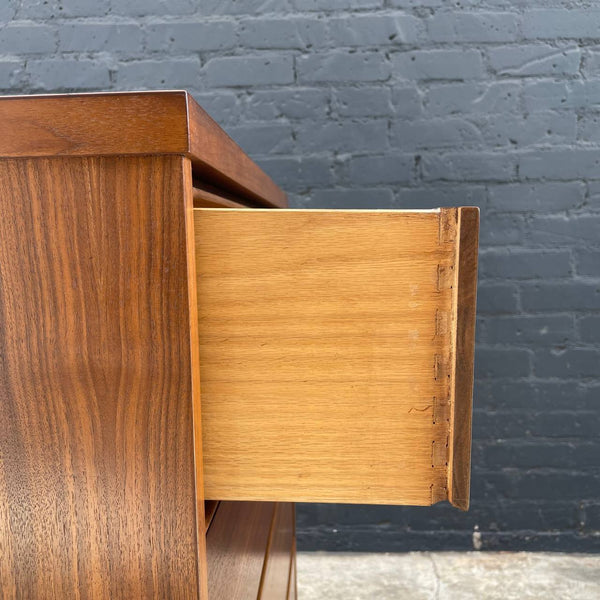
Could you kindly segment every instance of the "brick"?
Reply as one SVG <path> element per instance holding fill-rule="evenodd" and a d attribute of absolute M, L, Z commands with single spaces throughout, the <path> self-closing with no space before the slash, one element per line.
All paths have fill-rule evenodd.
<path fill-rule="evenodd" d="M 567 439 L 588 437 L 593 434 L 593 427 L 598 425 L 597 419 L 585 419 L 590 414 L 570 412 L 554 412 L 529 410 L 525 412 L 516 410 L 497 412 L 487 411 L 475 411 L 473 418 L 473 432 L 474 438 L 485 442 L 491 439 L 502 440 L 509 440 L 513 443 L 518 443 L 522 440 L 532 440 L 543 438 L 546 443 L 555 441 L 560 438 Z M 505 468 L 513 465 L 499 463 Z"/>
<path fill-rule="evenodd" d="M 563 344 L 574 339 L 575 333 L 574 320 L 572 316 L 563 315 L 530 316 L 520 315 L 491 318 L 486 323 L 485 343 L 490 344 L 532 345 Z"/>
<path fill-rule="evenodd" d="M 529 312 L 564 311 L 580 311 L 597 310 L 600 305 L 600 283 L 595 284 L 575 281 L 567 282 L 527 284 L 522 284 L 521 295 L 521 300 L 524 310 Z"/>
<path fill-rule="evenodd" d="M 11 90 L 18 84 L 19 80 L 23 77 L 25 68 L 25 61 L 10 59 L 0 59 L 0 89 L 5 90 Z"/>
<path fill-rule="evenodd" d="M 501 379 L 497 380 L 478 380 L 475 382 L 474 397 L 474 407 L 485 411 L 506 410 L 513 411 L 516 409 L 537 410 L 540 405 L 539 395 L 534 385 L 529 381 L 515 381 L 511 379 Z"/>
<path fill-rule="evenodd" d="M 326 117 L 329 112 L 329 91 L 319 88 L 293 88 L 280 90 L 256 90 L 246 100 L 244 113 L 247 118 L 261 120 L 285 118 L 292 119 L 306 119 L 313 120 Z"/>
<path fill-rule="evenodd" d="M 536 350 L 534 363 L 536 376 L 543 377 L 571 378 L 575 379 L 591 377 L 597 377 L 600 370 L 600 350 L 584 349 L 568 349 L 560 351 L 548 350 Z"/>
<path fill-rule="evenodd" d="M 24 22 L 11 22 L 0 28 L 0 53 L 14 54 L 16 52 L 20 54 L 34 54 L 51 53 L 55 51 L 57 45 L 55 32 L 54 28 L 46 25 Z"/>
<path fill-rule="evenodd" d="M 470 83 L 456 83 L 434 84 L 430 86 L 425 97 L 425 109 L 427 113 L 436 116 L 440 116 L 452 114 L 483 114 L 488 115 L 498 113 L 512 113 L 517 111 L 519 107 L 520 85 L 510 82 Z"/>
<path fill-rule="evenodd" d="M 228 128 L 227 132 L 245 151 L 252 156 L 257 155 L 278 154 L 291 153 L 294 147 L 292 136 L 292 129 L 289 124 L 281 123 L 266 123 L 252 124 L 248 123 L 237 127 Z"/>
<path fill-rule="evenodd" d="M 598 344 L 600 340 L 600 315 L 593 315 L 587 316 L 579 320 L 578 324 L 578 328 L 580 332 L 580 336 L 582 341 L 592 344 Z"/>
<path fill-rule="evenodd" d="M 591 499 L 596 498 L 600 489 L 600 477 L 594 476 L 584 473 L 562 471 L 507 472 L 501 473 L 491 472 L 479 475 L 477 486 L 472 492 L 484 500 L 492 500 L 499 497 L 506 499 L 536 500 L 546 502 L 553 500 L 559 501 Z"/>
<path fill-rule="evenodd" d="M 404 149 L 425 149 L 455 147 L 459 147 L 463 145 L 474 144 L 481 141 L 481 134 L 477 127 L 465 119 L 450 117 L 443 119 L 414 119 L 406 121 L 397 121 L 392 125 L 391 138 L 392 145 Z"/>
<path fill-rule="evenodd" d="M 423 157 L 423 177 L 425 181 L 443 180 L 456 181 L 502 181 L 514 179 L 516 161 L 514 157 L 505 153 L 496 154 L 484 152 L 470 153 L 457 152 L 452 154 L 436 155 L 427 155 Z"/>
<path fill-rule="evenodd" d="M 410 15 L 384 15 L 356 14 L 348 17 L 330 19 L 328 23 L 331 41 L 336 46 L 375 46 L 405 44 L 413 44 L 417 42 L 422 28 L 421 20 Z"/>
<path fill-rule="evenodd" d="M 310 158 L 288 157 L 275 157 L 271 158 L 258 158 L 256 162 L 286 191 L 296 191 L 305 190 L 309 187 L 332 185 L 334 181 L 333 166 L 329 160 L 322 157 Z"/>
<path fill-rule="evenodd" d="M 60 58 L 42 60 L 29 60 L 25 70 L 30 80 L 32 89 L 50 91 L 75 89 L 82 90 L 104 89 L 110 86 L 109 64 L 99 60 Z"/>
<path fill-rule="evenodd" d="M 548 412 L 544 411 L 533 418 L 529 428 L 532 437 L 549 438 L 593 438 L 596 436 L 600 422 L 597 412 L 570 411 L 560 412 L 556 411 Z"/>
<path fill-rule="evenodd" d="M 363 185 L 370 184 L 409 183 L 413 178 L 414 160 L 412 156 L 408 156 L 397 154 L 394 155 L 380 156 L 363 156 L 351 158 L 349 165 L 349 177 L 351 182 Z"/>
<path fill-rule="evenodd" d="M 568 149 L 529 152 L 519 156 L 519 173 L 522 178 L 575 179 L 585 178 L 587 173 L 600 172 L 600 149 L 584 149 L 570 148 Z"/>
<path fill-rule="evenodd" d="M 528 351 L 524 349 L 509 349 L 487 348 L 478 347 L 475 359 L 475 376 L 479 379 L 483 378 L 506 377 L 516 378 L 529 376 L 531 371 L 530 362 L 530 355 Z"/>
<path fill-rule="evenodd" d="M 133 53 L 140 50 L 142 46 L 142 31 L 138 24 L 117 22 L 118 23 L 92 22 L 87 21 L 63 24 L 59 29 L 59 50 L 65 52 L 97 52 L 101 51 L 114 52 L 126 52 Z"/>
<path fill-rule="evenodd" d="M 26 2 L 6 2 L 0 3 L 0 22 L 5 23 L 18 19 L 22 19 L 26 20 L 30 19 L 40 21 L 56 17 L 56 13 L 58 9 L 57 4 L 57 0 L 50 1 L 46 0 L 29 0 Z"/>
<path fill-rule="evenodd" d="M 487 147 L 494 147 L 509 146 L 517 148 L 534 145 L 547 145 L 571 143 L 575 142 L 577 126 L 577 115 L 573 113 L 561 112 L 538 112 L 521 115 L 508 115 L 501 119 L 491 119 L 484 117 L 473 120 L 480 130 Z"/>
<path fill-rule="evenodd" d="M 536 405 L 542 410 L 548 410 L 549 406 L 557 409 L 577 411 L 582 410 L 587 410 L 596 411 L 600 402 L 600 386 L 596 381 L 592 384 L 583 381 L 575 382 L 571 380 L 554 380 L 550 381 L 541 381 L 534 383 L 537 389 L 539 401 Z"/>
<path fill-rule="evenodd" d="M 547 75 L 551 76 L 564 75 L 576 75 L 579 71 L 581 56 L 581 52 L 578 47 L 558 48 L 546 44 L 542 45 L 517 45 L 488 49 L 488 54 L 491 67 L 500 75 L 524 76 Z"/>
<path fill-rule="evenodd" d="M 531 242 L 545 244 L 575 245 L 585 243 L 600 244 L 598 233 L 600 229 L 600 214 L 583 214 L 569 216 L 561 215 L 556 216 L 544 215 L 533 215 L 528 221 L 528 238 Z"/>
<path fill-rule="evenodd" d="M 578 119 L 577 138 L 579 141 L 596 143 L 600 138 L 600 113 L 593 113 L 589 114 L 584 114 Z"/>
<path fill-rule="evenodd" d="M 524 12 L 522 27 L 524 39 L 545 39 L 568 38 L 576 39 L 585 38 L 596 39 L 600 28 L 600 10 L 587 9 L 556 9 L 528 10 Z"/>
<path fill-rule="evenodd" d="M 585 473 L 557 472 L 548 472 L 546 473 L 528 473 L 520 477 L 516 489 L 516 497 L 544 500 L 554 499 L 558 500 L 596 498 L 600 491 L 600 477 Z"/>
<path fill-rule="evenodd" d="M 359 52 L 355 53 L 331 52 L 326 54 L 315 54 L 297 57 L 296 62 L 297 75 L 300 82 L 339 82 L 382 81 L 388 79 L 390 72 L 390 68 L 383 53 L 375 52 Z"/>
<path fill-rule="evenodd" d="M 571 255 L 568 251 L 520 250 L 485 251 L 480 254 L 479 266 L 481 275 L 487 278 L 510 279 L 540 279 L 569 277 L 571 273 Z"/>
<path fill-rule="evenodd" d="M 334 91 L 333 95 L 335 111 L 342 117 L 376 117 L 391 116 L 393 112 L 390 89 L 386 87 L 366 87 L 362 88 L 342 88 Z"/>
<path fill-rule="evenodd" d="M 393 208 L 393 195 L 392 190 L 379 188 L 365 188 L 363 189 L 355 189 L 315 190 L 311 193 L 310 201 L 306 204 L 307 208 L 348 209 L 389 209 Z"/>
<path fill-rule="evenodd" d="M 120 63 L 117 74 L 117 82 L 119 86 L 141 89 L 164 88 L 187 88 L 199 81 L 201 76 L 200 63 L 197 58 L 184 59 L 156 60 L 143 60 Z"/>
<path fill-rule="evenodd" d="M 600 531 L 600 503 L 593 501 L 584 503 L 583 510 L 583 517 L 582 521 L 584 530 L 591 532 L 595 535 Z"/>
<path fill-rule="evenodd" d="M 427 20 L 427 29 L 430 39 L 435 42 L 499 42 L 516 41 L 518 34 L 518 16 L 513 13 L 496 13 L 479 11 L 470 13 L 463 11 L 457 12 L 439 12 Z"/>
<path fill-rule="evenodd" d="M 392 101 L 395 117 L 413 117 L 418 115 L 422 112 L 421 103 L 421 97 L 417 89 L 413 87 L 400 87 L 394 86 L 392 89 Z"/>
<path fill-rule="evenodd" d="M 479 284 L 477 294 L 477 309 L 480 314 L 508 314 L 518 312 L 518 290 L 516 286 L 503 283 L 502 284 L 485 282 Z"/>
<path fill-rule="evenodd" d="M 437 7 L 444 6 L 446 0 L 390 0 L 390 6 L 397 8 L 433 8 Z"/>
<path fill-rule="evenodd" d="M 230 21 L 193 21 L 189 20 L 182 22 L 176 22 L 160 23 L 149 25 L 147 29 L 147 48 L 154 51 L 165 50 L 177 52 L 184 51 L 198 51 L 221 50 L 232 48 L 236 43 L 234 23 Z"/>
<path fill-rule="evenodd" d="M 525 220 L 523 215 L 517 214 L 492 214 L 488 213 L 485 218 L 480 222 L 480 243 L 482 247 L 489 246 L 499 246 L 504 247 L 508 244 L 521 245 L 526 238 L 525 233 Z"/>
<path fill-rule="evenodd" d="M 491 466 L 502 464 L 509 468 L 530 469 L 546 467 L 565 469 L 576 469 L 583 466 L 594 466 L 593 463 L 600 452 L 600 445 L 591 443 L 585 443 L 575 444 L 571 442 L 552 441 L 548 442 L 541 441 L 517 442 L 511 440 L 510 442 L 500 441 L 485 447 L 484 452 L 485 463 Z"/>
<path fill-rule="evenodd" d="M 579 275 L 588 276 L 596 278 L 600 278 L 600 250 L 583 249 L 575 251 L 576 265 L 576 270 Z"/>
<path fill-rule="evenodd" d="M 481 54 L 476 50 L 434 49 L 436 50 L 420 50 L 395 54 L 392 58 L 393 73 L 403 79 L 428 80 L 461 80 L 478 79 L 484 77 L 484 69 Z"/>
<path fill-rule="evenodd" d="M 530 212 L 534 211 L 537 213 L 562 211 L 581 208 L 585 201 L 585 184 L 578 182 L 556 182 L 544 183 L 540 182 L 533 184 L 511 184 L 491 186 L 489 190 L 489 205 L 497 212 Z"/>
<path fill-rule="evenodd" d="M 370 119 L 366 121 L 352 121 L 344 119 L 337 121 L 330 120 L 320 125 L 309 121 L 308 126 L 297 130 L 296 139 L 299 151 L 318 152 L 328 151 L 341 152 L 357 152 L 380 151 L 386 149 L 386 144 L 381 141 L 387 139 L 388 120 L 380 119 Z"/>
<path fill-rule="evenodd" d="M 240 104 L 235 94 L 231 92 L 213 92 L 209 93 L 195 92 L 192 88 L 188 87 L 193 97 L 199 104 L 220 126 L 225 127 L 231 124 L 239 121 L 240 113 Z"/>
<path fill-rule="evenodd" d="M 303 49 L 322 46 L 327 37 L 327 31 L 325 21 L 316 19 L 301 19 L 285 17 L 287 18 L 271 19 L 261 18 L 242 20 L 239 26 L 239 39 L 242 45 L 249 48 L 266 49 L 280 48 L 285 49 Z M 232 42 L 236 41 L 232 35 Z"/>
<path fill-rule="evenodd" d="M 581 72 L 586 78 L 590 78 L 597 77 L 600 73 L 600 50 L 592 48 L 587 48 L 584 53 L 584 59 L 582 68 Z"/>
<path fill-rule="evenodd" d="M 434 208 L 446 206 L 468 205 L 473 206 L 480 206 L 484 205 L 486 198 L 486 192 L 485 187 L 481 186 L 455 185 L 441 185 L 437 183 L 431 186 L 426 186 L 421 184 L 416 188 L 399 188 L 396 193 L 397 199 L 396 203 L 399 207 L 410 208 Z"/>
<path fill-rule="evenodd" d="M 334 11 L 348 9 L 356 9 L 379 8 L 383 7 L 383 0 L 292 0 L 294 8 L 304 11 Z"/>
<path fill-rule="evenodd" d="M 544 80 L 529 82 L 523 87 L 523 95 L 526 111 L 535 111 L 549 109 L 578 109 L 582 108 L 589 109 L 596 106 L 600 106 L 600 79 L 591 79 L 589 80 L 557 81 Z"/>
<path fill-rule="evenodd" d="M 588 196 L 589 201 L 594 203 L 600 201 L 600 181 L 590 180 L 587 182 L 588 190 Z"/>
<path fill-rule="evenodd" d="M 113 0 L 111 7 L 112 14 L 121 15 L 134 16 L 138 17 L 162 15 L 185 15 L 194 13 L 198 5 L 194 0 L 168 0 L 168 3 L 163 0 Z M 202 4 L 202 8 L 209 4 L 210 0 L 203 0 Z M 220 0 L 221 5 L 228 3 Z M 249 4 L 249 0 L 244 1 Z"/>
<path fill-rule="evenodd" d="M 108 14 L 109 10 L 109 4 L 108 0 L 60 0 L 60 17 L 79 17 L 104 16 Z"/>
<path fill-rule="evenodd" d="M 493 505 L 489 502 L 485 520 L 476 518 L 481 530 L 490 529 L 502 531 L 521 530 L 525 524 L 527 529 L 538 531 L 576 529 L 578 522 L 578 514 L 579 504 L 575 501 L 544 503 L 528 501 L 524 499 L 509 501 L 503 500 Z"/>
<path fill-rule="evenodd" d="M 260 85 L 268 85 L 289 84 L 294 81 L 293 60 L 291 56 L 271 55 L 269 56 L 236 56 L 218 57 L 208 60 L 205 66 L 205 73 L 208 84 L 214 87 L 240 87 Z"/>

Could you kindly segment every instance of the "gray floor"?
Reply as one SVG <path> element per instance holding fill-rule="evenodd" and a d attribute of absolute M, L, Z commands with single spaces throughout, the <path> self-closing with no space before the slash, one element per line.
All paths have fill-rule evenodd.
<path fill-rule="evenodd" d="M 348 553 L 299 553 L 297 560 L 299 600 L 390 600 L 394 599 L 423 600 L 523 600 L 527 599 L 600 600 L 600 555 L 575 555 L 577 554 L 485 552 L 451 553 L 370 554 Z"/>

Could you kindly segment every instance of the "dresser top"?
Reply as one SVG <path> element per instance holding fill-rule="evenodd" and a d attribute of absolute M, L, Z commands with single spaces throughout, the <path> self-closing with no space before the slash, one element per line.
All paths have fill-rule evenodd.
<path fill-rule="evenodd" d="M 148 92 L 127 92 L 15 96 L 0 97 L 0 158 L 17 157 L 163 154 L 183 154 L 192 160 L 195 176 L 218 187 L 268 206 L 282 207 L 287 205 L 286 195 L 241 149 L 194 100 L 186 91 L 154 91 Z"/>

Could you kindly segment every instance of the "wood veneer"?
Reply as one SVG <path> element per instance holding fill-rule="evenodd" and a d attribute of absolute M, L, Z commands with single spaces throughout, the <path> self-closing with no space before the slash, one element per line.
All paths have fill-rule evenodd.
<path fill-rule="evenodd" d="M 204 552 L 204 526 L 201 469 L 194 460 L 193 371 L 191 331 L 195 331 L 188 295 L 189 264 L 186 249 L 186 223 L 183 198 L 187 198 L 191 217 L 191 190 L 184 191 L 191 177 L 187 158 L 169 157 L 0 159 L 0 404 L 0 587 L 4 598 L 186 598 L 206 597 L 206 579 L 197 557 Z"/>
<path fill-rule="evenodd" d="M 0 156 L 8 157 L 176 154 L 184 155 L 192 160 L 196 176 L 253 202 L 268 206 L 283 207 L 287 205 L 286 195 L 236 144 L 185 91 L 165 91 L 161 92 L 136 92 L 26 96 L 8 96 L 0 98 L 0 121 L 3 125 L 0 140 Z"/>
<path fill-rule="evenodd" d="M 207 498 L 287 501 L 376 503 L 426 505 L 448 498 L 465 508 L 465 478 L 469 473 L 468 455 L 464 453 L 449 466 L 457 446 L 470 446 L 470 435 L 464 423 L 450 430 L 456 414 L 469 421 L 472 379 L 456 362 L 457 334 L 463 355 L 473 347 L 473 329 L 463 323 L 472 319 L 474 298 L 461 288 L 473 289 L 475 273 L 472 257 L 469 268 L 458 268 L 457 259 L 473 251 L 476 209 L 427 211 L 255 211 L 195 209 L 205 484 Z M 457 311 L 457 290 L 470 305 Z M 456 473 L 455 493 L 450 494 L 452 473 Z"/>
<path fill-rule="evenodd" d="M 269 537 L 268 547 L 266 551 L 258 600 L 280 600 L 289 596 L 290 576 L 292 568 L 292 561 L 295 556 L 293 552 L 295 528 L 295 515 L 293 503 L 277 503 Z"/>
<path fill-rule="evenodd" d="M 209 597 L 221 600 L 257 600 L 262 579 L 262 575 L 276 508 L 275 503 L 247 502 L 220 502 L 207 536 L 207 550 Z M 284 598 L 285 590 L 284 586 L 280 598 Z M 290 569 L 286 569 L 284 576 L 288 575 Z"/>

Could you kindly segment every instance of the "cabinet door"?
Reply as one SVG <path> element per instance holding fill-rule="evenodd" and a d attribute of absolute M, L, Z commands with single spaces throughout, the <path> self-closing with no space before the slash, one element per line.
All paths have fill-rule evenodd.
<path fill-rule="evenodd" d="M 207 498 L 224 499 L 429 505 L 447 499 L 464 509 L 468 505 L 472 382 L 478 219 L 477 208 L 424 211 L 340 211 L 196 209 L 195 220 L 205 491 Z"/>

